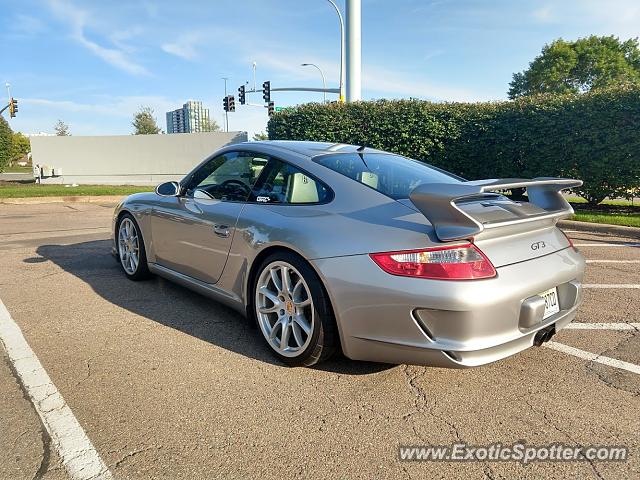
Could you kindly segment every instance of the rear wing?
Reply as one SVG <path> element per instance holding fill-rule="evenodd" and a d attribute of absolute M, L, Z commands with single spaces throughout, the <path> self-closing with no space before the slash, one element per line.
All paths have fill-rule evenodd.
<path fill-rule="evenodd" d="M 547 219 L 557 219 L 565 218 L 573 214 L 573 209 L 560 192 L 564 190 L 581 186 L 583 182 L 579 180 L 558 178 L 536 178 L 531 180 L 527 179 L 497 179 L 470 181 L 456 184 L 444 183 L 434 183 L 418 185 L 410 194 L 410 200 L 432 224 L 440 241 L 450 241 L 468 239 L 480 233 L 486 228 L 493 228 L 518 223 Z M 456 205 L 457 201 L 477 197 L 489 192 L 514 189 L 517 188 L 526 188 L 529 202 L 545 210 L 543 213 L 531 215 L 519 219 L 485 224 L 479 222 L 466 213 Z"/>

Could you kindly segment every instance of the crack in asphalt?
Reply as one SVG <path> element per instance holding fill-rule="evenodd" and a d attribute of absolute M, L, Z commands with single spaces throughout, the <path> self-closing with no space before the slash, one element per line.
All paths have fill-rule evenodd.
<path fill-rule="evenodd" d="M 407 470 L 406 466 L 403 465 L 402 467 L 402 471 L 403 471 L 407 479 L 408 478 L 410 480 L 414 479 L 413 478 L 409 471 Z"/>
<path fill-rule="evenodd" d="M 49 471 L 50 457 L 51 452 L 50 448 L 51 444 L 51 439 L 48 432 L 43 423 L 22 382 L 13 365 L 9 360 L 6 354 L 3 351 L 2 357 L 9 370 L 11 375 L 16 383 L 19 387 L 23 397 L 28 404 L 33 410 L 38 422 L 40 432 L 42 448 L 42 452 L 39 466 L 34 475 L 33 480 L 40 480 Z M 6 351 L 4 344 L 0 340 L 0 346 Z M 22 434 L 15 439 L 17 440 Z"/>
<path fill-rule="evenodd" d="M 426 394 L 421 387 L 416 384 L 416 380 L 424 376 L 427 372 L 427 367 L 414 367 L 420 368 L 420 372 L 412 375 L 409 371 L 411 367 L 404 364 L 403 371 L 407 379 L 407 383 L 414 396 L 414 400 L 415 410 L 404 415 L 402 419 L 410 421 L 413 416 L 419 414 L 427 414 L 447 425 L 454 434 L 458 441 L 463 441 L 458 426 L 453 422 L 436 412 L 438 404 L 435 398 L 432 398 L 430 403 Z M 417 430 L 411 421 L 414 432 L 421 440 L 426 441 L 417 431 Z"/>
<path fill-rule="evenodd" d="M 544 410 L 537 409 L 529 400 L 525 400 L 525 403 L 528 405 L 532 412 L 542 417 L 545 422 L 552 427 L 558 432 L 564 435 L 569 441 L 575 445 L 580 445 L 580 443 L 575 440 L 572 435 L 571 435 L 557 424 L 549 417 L 548 413 Z M 604 478 L 597 469 L 594 461 L 584 457 L 589 464 L 596 477 L 601 480 L 604 480 Z"/>
<path fill-rule="evenodd" d="M 411 375 L 409 365 L 404 365 L 403 369 L 407 382 L 407 384 L 414 395 L 414 400 L 415 410 L 404 415 L 403 419 L 410 422 L 414 434 L 424 442 L 427 443 L 426 439 L 418 432 L 416 426 L 412 420 L 412 417 L 418 414 L 427 414 L 440 421 L 449 427 L 450 433 L 452 430 L 458 443 L 464 441 L 459 428 L 455 423 L 441 415 L 437 414 L 435 410 L 439 406 L 434 397 L 429 401 L 426 393 L 422 388 L 417 385 L 416 380 L 423 377 L 427 372 L 427 367 L 421 367 L 421 371 Z M 483 472 L 486 478 L 490 480 L 503 479 L 504 477 L 495 471 L 489 463 L 484 462 L 483 467 Z M 403 466 L 403 471 L 410 478 L 412 478 L 406 467 Z"/>
<path fill-rule="evenodd" d="M 153 445 L 146 447 L 140 448 L 127 453 L 121 458 L 112 464 L 110 468 L 118 468 L 121 464 L 142 452 L 148 451 L 154 449 L 159 449 L 160 447 Z"/>
<path fill-rule="evenodd" d="M 86 369 L 87 371 L 86 376 L 79 380 L 75 385 L 75 388 L 79 386 L 83 383 L 90 377 L 92 372 L 91 369 L 91 358 L 85 360 Z"/>
<path fill-rule="evenodd" d="M 588 371 L 594 374 L 604 384 L 616 390 L 630 394 L 635 397 L 640 397 L 640 391 L 631 391 L 616 385 L 608 378 L 617 372 L 617 370 L 611 373 L 610 374 L 608 369 L 601 372 L 594 368 L 596 364 L 593 360 L 587 362 L 585 366 Z M 616 343 L 616 345 L 599 353 L 598 356 L 607 356 L 614 358 L 611 354 L 615 352 L 623 343 L 631 341 L 635 338 L 635 332 L 639 330 L 635 326 L 634 329 L 631 333 L 624 334 L 623 338 Z"/>

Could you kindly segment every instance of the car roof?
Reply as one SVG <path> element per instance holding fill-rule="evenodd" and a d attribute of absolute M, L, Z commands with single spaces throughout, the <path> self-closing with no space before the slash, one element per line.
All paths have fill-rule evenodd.
<path fill-rule="evenodd" d="M 275 147 L 291 151 L 298 154 L 306 156 L 311 158 L 320 155 L 335 153 L 352 153 L 362 146 L 340 143 L 305 141 L 273 140 L 275 141 L 266 141 L 246 142 L 252 145 L 262 145 Z M 378 152 L 382 151 L 366 147 L 363 151 L 367 153 Z"/>

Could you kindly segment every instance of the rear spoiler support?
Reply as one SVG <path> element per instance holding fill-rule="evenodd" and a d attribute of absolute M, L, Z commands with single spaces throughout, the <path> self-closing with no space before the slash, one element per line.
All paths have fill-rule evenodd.
<path fill-rule="evenodd" d="M 434 228 L 437 236 L 441 241 L 451 241 L 469 239 L 483 231 L 486 226 L 474 219 L 457 206 L 455 202 L 481 195 L 489 192 L 519 188 L 526 188 L 529 202 L 545 210 L 545 213 L 530 216 L 516 221 L 521 222 L 538 220 L 546 218 L 565 218 L 573 214 L 573 209 L 560 192 L 564 190 L 581 186 L 583 182 L 579 180 L 559 178 L 551 178 L 544 177 L 532 179 L 495 179 L 471 181 L 456 184 L 446 183 L 432 183 L 419 185 L 410 194 L 410 200 L 418 209 L 430 221 Z"/>

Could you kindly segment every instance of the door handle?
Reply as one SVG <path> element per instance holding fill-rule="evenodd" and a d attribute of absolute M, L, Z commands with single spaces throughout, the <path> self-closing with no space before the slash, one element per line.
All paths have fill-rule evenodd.
<path fill-rule="evenodd" d="M 230 233 L 230 229 L 228 225 L 220 224 L 214 224 L 213 229 L 215 234 L 219 236 L 224 238 L 229 237 Z"/>

